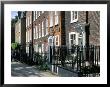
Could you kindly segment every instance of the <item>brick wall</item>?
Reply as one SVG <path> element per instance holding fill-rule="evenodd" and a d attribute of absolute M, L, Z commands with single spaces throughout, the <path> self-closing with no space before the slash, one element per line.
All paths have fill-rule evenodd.
<path fill-rule="evenodd" d="M 91 11 L 90 13 L 89 11 L 89 16 L 90 30 L 90 44 L 100 45 L 100 12 L 99 11 L 95 12 Z"/>
<path fill-rule="evenodd" d="M 96 11 L 89 11 L 88 17 L 88 21 L 90 24 L 90 37 L 89 35 L 90 42 L 89 43 L 93 45 L 100 45 L 100 12 Z M 77 29 L 75 28 L 75 24 L 81 23 L 85 23 L 86 21 L 86 12 L 84 11 L 79 11 L 78 14 L 78 21 L 75 23 L 71 23 L 71 12 L 70 11 L 66 11 L 65 14 L 65 21 L 66 35 L 66 45 L 69 46 L 69 32 L 77 32 Z"/>

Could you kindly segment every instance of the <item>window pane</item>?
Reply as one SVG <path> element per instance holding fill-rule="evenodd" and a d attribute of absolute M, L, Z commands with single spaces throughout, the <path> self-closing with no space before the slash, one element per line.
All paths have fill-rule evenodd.
<path fill-rule="evenodd" d="M 53 25 L 53 16 L 51 14 L 50 19 L 50 27 L 54 26 Z"/>
<path fill-rule="evenodd" d="M 77 11 L 74 12 L 75 18 L 76 19 L 77 19 L 77 15 L 78 17 L 77 12 Z"/>
<path fill-rule="evenodd" d="M 54 26 L 53 25 L 53 17 L 54 15 L 52 10 L 49 14 L 50 19 L 49 17 L 50 23 L 50 27 Z"/>
<path fill-rule="evenodd" d="M 37 25 L 36 28 L 36 40 L 38 38 L 38 34 Z"/>
<path fill-rule="evenodd" d="M 76 35 L 74 33 L 74 41 L 76 39 Z"/>
<path fill-rule="evenodd" d="M 37 10 L 36 12 L 36 20 L 37 18 Z"/>
<path fill-rule="evenodd" d="M 56 42 L 56 45 L 58 45 L 58 42 Z"/>
<path fill-rule="evenodd" d="M 49 39 L 49 43 L 51 44 L 52 43 L 52 39 Z"/>
<path fill-rule="evenodd" d="M 46 36 L 48 33 L 48 19 L 46 19 Z"/>
<path fill-rule="evenodd" d="M 44 22 L 42 22 L 42 38 L 44 35 Z"/>
<path fill-rule="evenodd" d="M 73 34 L 72 35 L 71 33 L 70 38 L 73 39 Z"/>
<path fill-rule="evenodd" d="M 30 17 L 30 25 L 31 23 L 31 15 Z"/>
<path fill-rule="evenodd" d="M 58 35 L 56 38 L 56 41 L 58 41 Z"/>
<path fill-rule="evenodd" d="M 41 36 L 41 28 L 39 23 L 39 39 Z"/>
<path fill-rule="evenodd" d="M 34 10 L 34 22 L 35 20 L 36 10 L 35 12 Z"/>
<path fill-rule="evenodd" d="M 26 19 L 26 28 L 27 26 L 27 17 Z"/>
<path fill-rule="evenodd" d="M 72 11 L 72 17 L 74 21 L 74 11 Z"/>
<path fill-rule="evenodd" d="M 71 46 L 73 44 L 73 40 L 71 40 Z"/>

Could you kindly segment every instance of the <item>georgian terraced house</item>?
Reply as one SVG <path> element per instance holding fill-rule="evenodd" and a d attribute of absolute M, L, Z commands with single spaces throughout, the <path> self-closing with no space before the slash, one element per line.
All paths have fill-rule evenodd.
<path fill-rule="evenodd" d="M 29 53 L 29 43 L 31 43 L 31 42 L 33 43 L 33 47 L 35 52 L 39 52 L 41 53 L 48 52 L 48 48 L 49 46 L 53 46 L 53 43 L 55 46 L 59 46 L 63 44 L 61 40 L 62 39 L 62 35 L 64 32 L 64 30 L 63 30 L 61 25 L 62 21 L 61 13 L 63 12 L 53 11 L 33 11 L 33 21 L 32 18 L 32 11 L 28 11 L 27 13 L 26 11 L 26 53 L 30 54 Z M 32 26 L 33 28 L 33 34 L 32 31 Z M 33 41 L 32 40 L 32 35 L 33 37 Z M 33 26 L 32 24 L 33 22 Z"/>
<path fill-rule="evenodd" d="M 91 45 L 101 46 L 100 45 L 100 12 L 98 11 L 26 11 L 18 14 L 19 18 L 15 25 L 15 42 L 17 42 L 21 44 L 26 51 L 24 51 L 30 59 L 34 60 L 33 53 L 36 52 L 42 53 L 46 53 L 48 54 L 47 56 L 49 61 L 47 62 L 51 63 L 52 66 L 51 67 L 52 72 L 54 72 L 58 73 L 58 72 L 68 75 L 62 71 L 61 67 L 55 66 L 58 64 L 53 64 L 52 59 L 56 58 L 57 59 L 53 62 L 55 63 L 58 62 L 63 64 L 63 58 L 67 58 L 66 61 L 67 63 L 69 58 L 70 58 L 70 61 L 69 62 L 73 61 L 71 65 L 77 65 L 77 70 L 79 66 L 78 64 L 82 65 L 81 64 L 81 62 L 79 63 L 77 62 L 81 59 L 84 59 L 84 62 L 89 61 L 94 64 L 96 65 L 96 61 L 97 61 L 97 65 L 100 66 L 100 48 L 96 50 L 96 48 L 92 49 L 88 47 Z M 77 56 L 78 57 L 72 57 L 75 56 L 70 52 L 73 45 L 80 45 L 78 46 L 83 47 L 83 51 L 79 51 L 79 49 L 75 49 L 77 50 L 77 54 L 74 55 Z M 61 46 L 65 47 L 66 44 L 67 49 L 69 49 L 67 53 L 70 55 L 68 57 L 66 53 L 64 53 L 66 51 L 62 51 L 62 49 L 54 50 L 54 46 L 60 48 L 57 46 Z M 71 60 L 71 58 L 78 58 L 75 61 Z M 50 46 L 53 47 L 50 51 Z M 74 68 L 76 68 L 72 66 L 72 70 Z M 64 52 L 63 53 L 63 56 L 62 53 L 60 52 Z M 49 55 L 52 54 L 53 56 Z M 73 64 L 73 62 L 74 62 L 76 63 Z M 71 66 L 69 65 L 68 65 L 69 67 Z"/>
<path fill-rule="evenodd" d="M 26 44 L 25 46 L 26 42 L 26 24 L 25 19 L 26 21 L 25 12 L 19 12 L 18 10 L 18 19 L 15 25 L 15 42 L 19 43 L 23 48 L 25 52 Z M 13 36 L 12 35 L 12 37 L 13 37 Z"/>
<path fill-rule="evenodd" d="M 29 57 L 29 46 L 32 41 L 32 13 L 33 12 L 29 11 L 27 12 L 26 13 L 26 52 L 28 55 Z"/>
<path fill-rule="evenodd" d="M 33 47 L 33 51 L 42 53 L 49 52 L 49 46 L 57 46 L 66 45 L 70 49 L 73 44 L 78 45 L 86 46 L 87 41 L 92 45 L 100 45 L 100 12 L 98 11 L 61 11 L 26 11 L 26 19 L 24 18 L 19 19 L 15 26 L 16 28 L 15 37 L 15 41 L 19 43 L 20 43 L 20 40 L 25 47 L 25 43 L 26 44 L 26 52 L 29 56 L 29 53 L 31 53 L 31 50 L 29 49 L 32 49 L 31 46 L 33 46 Z M 86 25 L 90 26 L 89 27 L 87 32 Z M 18 36 L 21 34 L 22 34 L 20 37 Z M 23 22 L 21 21 L 26 20 Z M 27 39 L 25 40 L 25 37 Z M 26 21 L 26 26 L 25 24 Z M 21 36 L 22 38 L 20 39 Z M 19 26 L 19 30 L 18 28 Z M 24 43 L 24 39 L 25 41 Z"/>
<path fill-rule="evenodd" d="M 66 11 L 65 14 L 65 22 L 66 38 L 66 45 L 70 48 L 72 47 L 70 46 L 74 44 L 77 45 L 81 45 L 85 46 L 88 38 L 90 40 L 88 41 L 90 45 L 100 45 L 100 12 L 98 11 L 88 11 L 88 13 L 85 11 Z M 86 26 L 88 23 L 89 29 L 88 27 L 88 31 L 87 33 Z M 88 35 L 88 36 L 85 35 L 89 34 Z"/>
<path fill-rule="evenodd" d="M 48 45 L 48 27 L 49 29 L 48 24 L 48 20 L 49 20 L 48 16 L 48 12 L 43 13 L 45 12 L 43 11 L 32 11 L 34 12 L 30 11 L 27 11 L 26 14 L 26 53 L 30 54 L 29 53 L 29 48 L 30 50 L 29 45 L 30 44 L 32 44 L 34 49 L 32 49 L 36 52 L 41 52 L 39 53 L 47 51 L 47 48 L 46 48 Z"/>

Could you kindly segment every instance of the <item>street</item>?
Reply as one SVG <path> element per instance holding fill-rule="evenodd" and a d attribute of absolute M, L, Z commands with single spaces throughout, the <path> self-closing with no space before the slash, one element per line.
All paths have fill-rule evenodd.
<path fill-rule="evenodd" d="M 12 62 L 11 65 L 11 76 L 16 77 L 58 77 L 58 76 L 54 74 L 49 71 L 40 71 L 36 68 L 38 67 L 32 66 L 31 66 L 18 62 Z"/>

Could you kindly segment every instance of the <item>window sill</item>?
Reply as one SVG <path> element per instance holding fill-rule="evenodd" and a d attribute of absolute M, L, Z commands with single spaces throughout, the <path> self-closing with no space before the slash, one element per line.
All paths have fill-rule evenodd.
<path fill-rule="evenodd" d="M 53 28 L 53 24 L 52 26 L 48 26 L 51 28 Z"/>
<path fill-rule="evenodd" d="M 75 23 L 78 22 L 78 19 L 74 19 L 76 20 L 71 20 L 70 24 L 71 23 Z"/>

